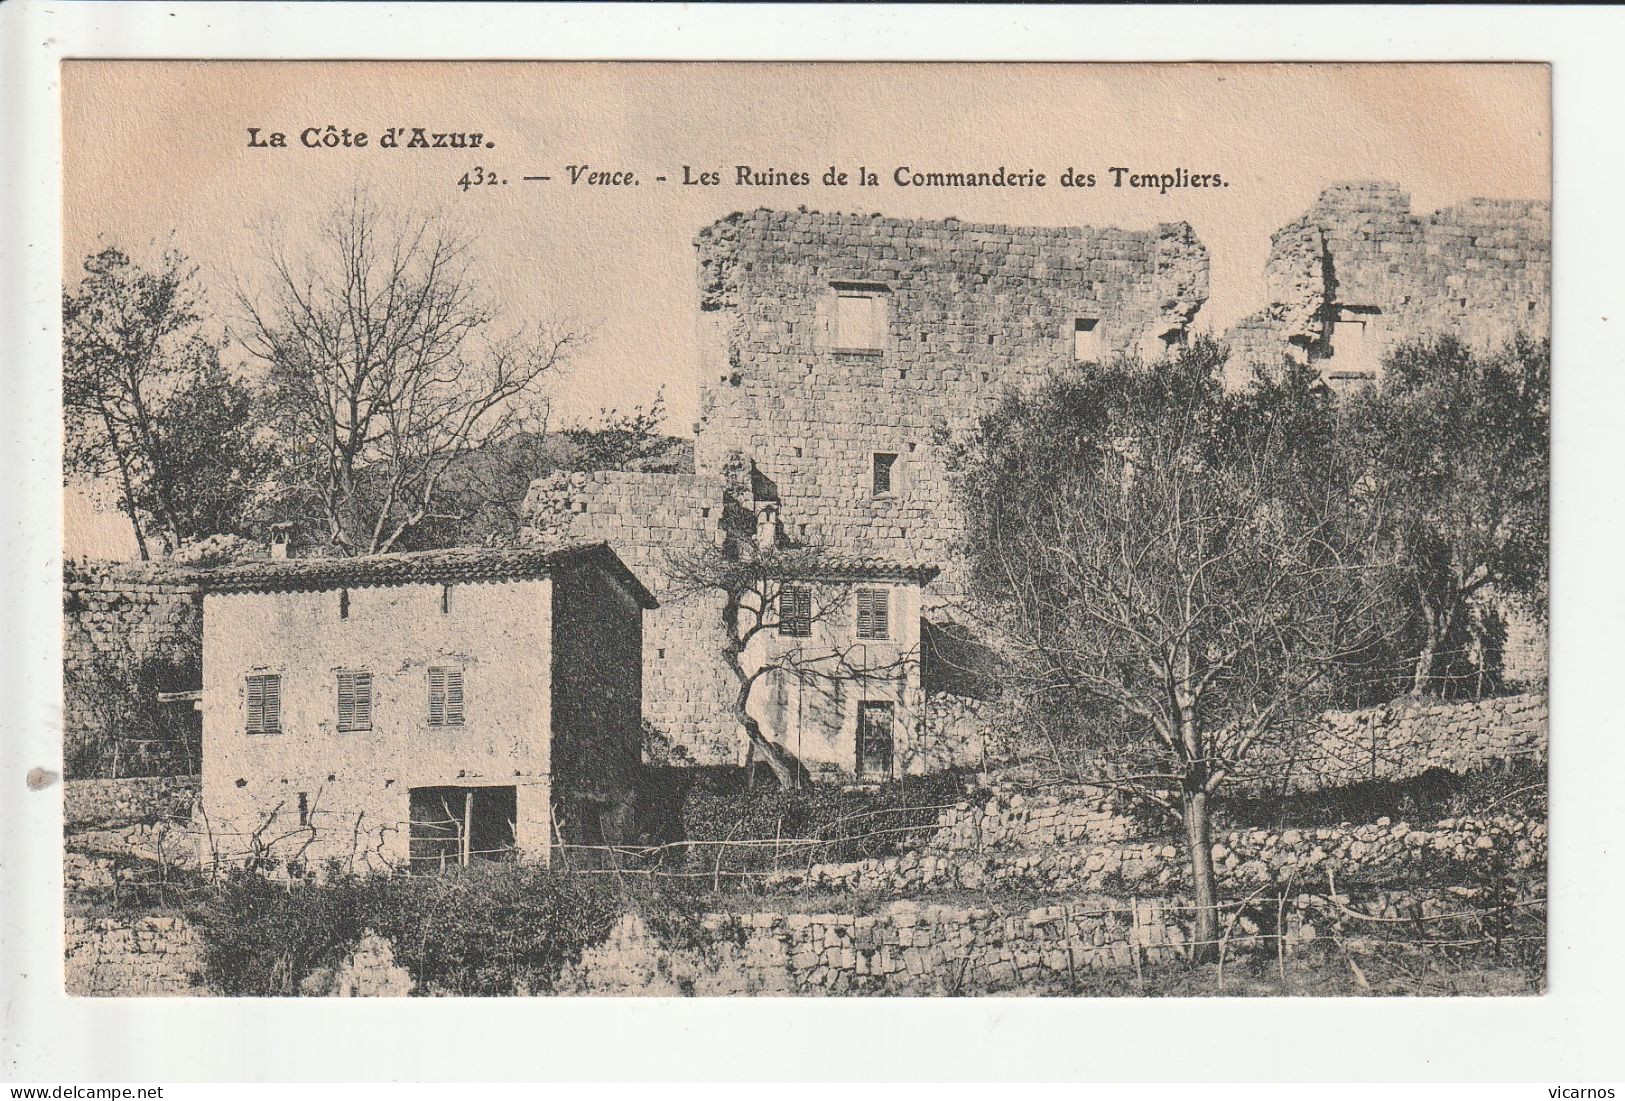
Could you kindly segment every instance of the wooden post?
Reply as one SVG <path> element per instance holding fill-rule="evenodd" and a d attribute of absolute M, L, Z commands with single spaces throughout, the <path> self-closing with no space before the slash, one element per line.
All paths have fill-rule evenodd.
<path fill-rule="evenodd" d="M 472 851 L 471 834 L 474 799 L 474 791 L 470 788 L 465 794 L 465 800 L 462 831 L 461 862 L 464 867 L 469 866 Z"/>

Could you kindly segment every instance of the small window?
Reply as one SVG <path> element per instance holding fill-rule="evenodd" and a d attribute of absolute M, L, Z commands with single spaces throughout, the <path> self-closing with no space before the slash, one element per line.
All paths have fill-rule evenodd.
<path fill-rule="evenodd" d="M 464 674 L 462 669 L 443 667 L 431 667 L 428 672 L 429 682 L 429 724 L 436 726 L 461 726 L 464 722 Z"/>
<path fill-rule="evenodd" d="M 364 731 L 372 729 L 372 675 L 368 672 L 340 672 L 338 676 L 338 729 L 342 732 Z"/>
<path fill-rule="evenodd" d="M 874 496 L 887 496 L 895 492 L 897 453 L 874 453 L 872 460 L 872 492 Z"/>
<path fill-rule="evenodd" d="M 1333 363 L 1340 372 L 1372 372 L 1376 368 L 1373 344 L 1367 321 L 1345 318 L 1334 322 L 1331 343 Z"/>
<path fill-rule="evenodd" d="M 1098 327 L 1099 319 L 1088 317 L 1078 317 L 1074 322 L 1072 338 L 1073 342 L 1073 356 L 1075 362 L 1099 362 L 1102 358 L 1102 346 Z"/>
<path fill-rule="evenodd" d="M 339 618 L 344 619 L 349 618 L 350 612 L 350 591 L 346 588 L 339 591 Z"/>
<path fill-rule="evenodd" d="M 451 599 L 452 587 L 449 583 L 441 585 L 440 604 L 440 610 L 441 614 L 449 614 L 451 607 Z"/>
<path fill-rule="evenodd" d="M 300 827 L 306 827 L 310 825 L 309 816 L 309 804 L 307 792 L 298 792 L 297 799 L 298 823 Z"/>
<path fill-rule="evenodd" d="M 861 639 L 880 640 L 889 639 L 889 593 L 883 589 L 859 588 L 856 593 L 857 613 L 857 637 Z"/>
<path fill-rule="evenodd" d="M 840 351 L 881 351 L 885 348 L 886 318 L 885 294 L 879 287 L 836 286 L 834 325 L 834 348 Z"/>
<path fill-rule="evenodd" d="M 246 732 L 252 734 L 275 733 L 280 731 L 280 688 L 281 676 L 277 674 L 249 675 L 246 680 L 247 715 L 246 720 Z"/>
<path fill-rule="evenodd" d="M 778 632 L 781 636 L 796 637 L 810 637 L 812 625 L 811 589 L 801 585 L 785 585 L 781 590 L 778 600 Z"/>

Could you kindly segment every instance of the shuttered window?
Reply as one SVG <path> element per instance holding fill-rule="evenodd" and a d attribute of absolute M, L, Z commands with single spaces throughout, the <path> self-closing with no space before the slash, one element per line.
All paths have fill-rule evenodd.
<path fill-rule="evenodd" d="M 461 726 L 464 721 L 464 674 L 462 669 L 442 667 L 432 667 L 428 670 L 429 688 L 429 724 L 436 726 Z"/>
<path fill-rule="evenodd" d="M 338 676 L 338 728 L 341 732 L 370 730 L 372 726 L 372 675 L 368 672 L 340 672 Z"/>
<path fill-rule="evenodd" d="M 811 636 L 812 618 L 811 592 L 809 587 L 798 585 L 784 585 L 779 595 L 778 631 L 781 636 L 806 637 Z"/>
<path fill-rule="evenodd" d="M 857 609 L 857 637 L 861 639 L 889 639 L 889 593 L 883 589 L 859 588 L 856 593 Z"/>
<path fill-rule="evenodd" d="M 278 673 L 246 676 L 246 733 L 275 733 L 280 731 L 280 687 L 281 677 Z"/>

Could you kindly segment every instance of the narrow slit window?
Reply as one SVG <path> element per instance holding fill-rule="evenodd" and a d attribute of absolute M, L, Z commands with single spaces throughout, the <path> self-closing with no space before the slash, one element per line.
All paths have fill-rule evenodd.
<path fill-rule="evenodd" d="M 298 792 L 297 799 L 298 823 L 300 827 L 306 827 L 310 825 L 309 816 L 309 804 L 307 792 Z"/>
<path fill-rule="evenodd" d="M 281 676 L 277 674 L 250 675 L 246 679 L 246 700 L 247 704 L 246 731 L 251 734 L 275 733 L 280 731 L 280 688 Z"/>
<path fill-rule="evenodd" d="M 874 453 L 872 460 L 872 494 L 877 497 L 890 495 L 896 491 L 896 468 L 898 456 L 896 453 Z"/>
<path fill-rule="evenodd" d="M 344 619 L 349 618 L 350 612 L 350 594 L 348 589 L 344 588 L 339 591 L 339 618 Z"/>
<path fill-rule="evenodd" d="M 810 637 L 812 630 L 812 608 L 810 587 L 802 585 L 785 585 L 779 594 L 778 632 L 781 636 L 794 637 Z"/>
<path fill-rule="evenodd" d="M 338 729 L 342 732 L 366 731 L 372 728 L 373 685 L 371 672 L 340 672 L 338 676 Z"/>
<path fill-rule="evenodd" d="M 858 638 L 870 640 L 884 640 L 889 638 L 889 594 L 885 589 L 861 588 L 856 591 L 857 617 L 856 633 Z"/>
<path fill-rule="evenodd" d="M 430 667 L 429 672 L 429 724 L 435 726 L 461 726 L 464 722 L 464 670 L 447 667 Z"/>
<path fill-rule="evenodd" d="M 452 591 L 452 587 L 449 583 L 441 585 L 440 604 L 440 610 L 441 614 L 449 614 L 451 609 Z"/>

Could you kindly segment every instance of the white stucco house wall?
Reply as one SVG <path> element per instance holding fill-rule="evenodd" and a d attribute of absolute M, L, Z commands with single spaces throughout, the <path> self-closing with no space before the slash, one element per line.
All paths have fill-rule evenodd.
<path fill-rule="evenodd" d="M 776 579 L 762 594 L 777 605 L 764 616 L 767 628 L 754 635 L 741 658 L 747 672 L 769 669 L 751 697 L 750 711 L 768 737 L 790 752 L 815 778 L 839 782 L 882 782 L 927 771 L 929 764 L 913 744 L 923 716 L 921 616 L 923 587 L 937 574 L 935 568 L 871 559 L 825 557 L 809 561 L 797 575 Z M 754 622 L 754 607 L 743 613 Z"/>
<path fill-rule="evenodd" d="M 611 549 L 600 542 L 551 550 L 448 550 L 351 558 L 256 562 L 210 570 L 203 595 L 203 740 L 201 840 L 205 865 L 261 859 L 320 869 L 330 859 L 355 870 L 431 869 L 480 859 L 549 858 L 556 844 L 628 840 L 636 830 L 636 781 L 640 758 L 642 616 L 656 601 Z"/>

